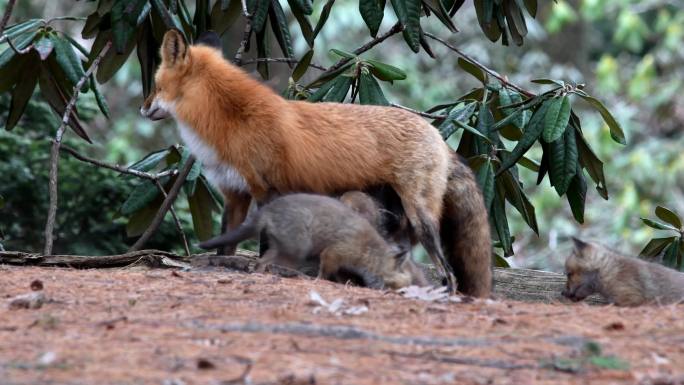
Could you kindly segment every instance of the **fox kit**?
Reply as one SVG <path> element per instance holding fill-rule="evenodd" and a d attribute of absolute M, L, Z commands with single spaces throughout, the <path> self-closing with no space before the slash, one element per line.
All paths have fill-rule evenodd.
<path fill-rule="evenodd" d="M 684 274 L 657 264 L 621 255 L 599 244 L 592 242 L 586 242 L 573 238 L 574 246 L 574 252 L 566 260 L 567 283 L 562 295 L 574 301 L 579 301 L 594 293 L 598 293 L 611 302 L 619 306 L 636 306 L 651 303 L 665 304 L 672 303 L 678 303 L 684 301 Z"/>
<path fill-rule="evenodd" d="M 286 100 L 224 59 L 218 50 L 203 45 L 189 46 L 178 31 L 172 30 L 165 34 L 161 49 L 162 62 L 155 75 L 156 89 L 146 100 L 141 110 L 142 115 L 154 120 L 172 116 L 177 122 L 182 139 L 203 165 L 209 180 L 224 192 L 229 210 L 228 228 L 234 228 L 245 220 L 251 198 L 262 204 L 273 194 L 284 194 L 302 191 L 330 195 L 337 191 L 362 190 L 371 186 L 388 185 L 397 193 L 409 224 L 411 232 L 422 244 L 438 268 L 446 273 L 449 286 L 456 288 L 451 269 L 445 260 L 440 241 L 440 222 L 445 214 L 453 215 L 462 200 L 470 197 L 455 194 L 482 194 L 476 190 L 447 185 L 451 172 L 465 165 L 455 163 L 450 150 L 436 129 L 417 115 L 397 108 L 335 103 L 315 103 Z M 450 262 L 465 264 L 454 268 L 468 275 L 489 275 L 490 254 L 468 249 L 464 254 L 450 258 Z M 482 284 L 471 291 L 475 295 L 488 295 L 491 288 L 490 280 L 469 276 L 462 281 Z M 476 248 L 490 240 L 479 239 L 471 248 Z M 483 211 L 476 214 L 486 220 L 487 215 L 482 204 Z M 462 236 L 449 232 L 449 239 Z"/>
<path fill-rule="evenodd" d="M 260 263 L 260 271 L 270 262 L 296 269 L 314 255 L 320 256 L 319 277 L 333 280 L 341 275 L 347 275 L 365 271 L 369 274 L 361 274 L 364 285 L 378 288 L 383 286 L 394 289 L 410 285 L 413 280 L 406 251 L 392 246 L 385 241 L 367 220 L 336 199 L 320 195 L 304 194 L 292 194 L 276 198 L 265 205 L 236 229 L 201 244 L 201 248 L 210 249 L 226 242 L 239 242 L 257 235 L 263 231 L 267 237 L 269 246 Z M 379 277 L 377 281 L 371 282 L 365 277 Z"/>
<path fill-rule="evenodd" d="M 397 243 L 387 229 L 391 227 L 390 221 L 401 221 L 406 222 L 406 218 L 399 217 L 394 213 L 381 207 L 380 203 L 366 193 L 359 191 L 351 191 L 344 194 L 338 199 L 344 204 L 360 215 L 372 225 L 385 240 L 395 244 L 401 249 L 407 250 L 406 262 L 406 268 L 410 270 L 412 278 L 411 284 L 422 287 L 430 285 L 421 268 L 415 263 L 410 252 L 412 246 L 410 242 L 405 242 Z"/>

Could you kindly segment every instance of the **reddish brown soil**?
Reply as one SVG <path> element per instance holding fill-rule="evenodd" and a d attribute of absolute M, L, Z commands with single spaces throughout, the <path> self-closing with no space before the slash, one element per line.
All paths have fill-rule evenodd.
<path fill-rule="evenodd" d="M 406 299 L 399 295 L 329 283 L 223 271 L 173 272 L 169 270 L 79 270 L 0 266 L 0 384 L 401 384 L 611 384 L 615 383 L 684 384 L 684 306 L 624 308 L 561 304 L 479 301 L 464 303 L 440 303 Z M 341 297 L 348 305 L 369 307 L 362 315 L 334 315 L 325 310 L 315 313 L 308 295 L 313 289 L 329 302 Z M 50 301 L 38 309 L 9 310 L 9 298 L 29 292 L 30 283 L 37 279 L 43 282 L 45 295 Z M 582 352 L 589 340 L 599 344 L 608 364 L 590 365 Z M 629 364 L 629 369 L 611 369 L 611 361 Z"/>

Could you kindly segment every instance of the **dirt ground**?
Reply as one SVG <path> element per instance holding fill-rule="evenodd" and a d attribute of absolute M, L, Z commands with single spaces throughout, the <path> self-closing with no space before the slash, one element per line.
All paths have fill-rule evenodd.
<path fill-rule="evenodd" d="M 87 270 L 0 266 L 0 385 L 25 384 L 451 384 L 684 384 L 684 306 L 646 307 L 632 309 L 578 304 L 538 304 L 488 300 L 439 302 L 404 298 L 401 294 L 346 286 L 328 282 L 231 272 L 227 270 L 193 271 L 114 269 Z M 41 292 L 46 301 L 39 309 L 11 309 L 10 304 L 16 295 Z M 312 291 L 328 302 L 338 301 L 330 307 L 311 300 Z M 39 287 L 38 279 L 44 290 L 32 293 L 30 286 Z"/>

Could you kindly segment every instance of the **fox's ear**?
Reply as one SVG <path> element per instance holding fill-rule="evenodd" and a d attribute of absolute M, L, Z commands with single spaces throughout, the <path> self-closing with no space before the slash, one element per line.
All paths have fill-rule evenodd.
<path fill-rule="evenodd" d="M 399 268 L 407 261 L 410 256 L 410 253 L 408 249 L 403 249 L 394 255 L 395 265 L 398 269 Z"/>
<path fill-rule="evenodd" d="M 195 42 L 196 45 L 203 45 L 208 46 L 214 48 L 218 50 L 222 50 L 222 46 L 220 38 L 218 34 L 212 30 L 207 30 L 201 34 Z"/>
<path fill-rule="evenodd" d="M 171 29 L 164 34 L 161 50 L 162 64 L 168 67 L 172 67 L 185 59 L 187 54 L 188 46 L 182 33 L 175 29 Z"/>
<path fill-rule="evenodd" d="M 589 244 L 575 237 L 571 237 L 572 240 L 574 245 L 575 250 L 578 252 L 578 256 L 583 256 L 583 252 L 590 246 Z"/>

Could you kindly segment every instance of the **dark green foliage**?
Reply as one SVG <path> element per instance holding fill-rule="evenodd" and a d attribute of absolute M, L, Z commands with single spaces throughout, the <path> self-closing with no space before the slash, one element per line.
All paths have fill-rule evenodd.
<path fill-rule="evenodd" d="M 657 230 L 663 230 L 675 235 L 665 237 L 651 239 L 639 255 L 645 258 L 658 261 L 665 265 L 679 270 L 684 272 L 684 230 L 681 217 L 673 211 L 663 206 L 657 206 L 655 210 L 655 214 L 658 220 L 654 220 L 646 218 L 640 218 L 647 226 Z"/>

